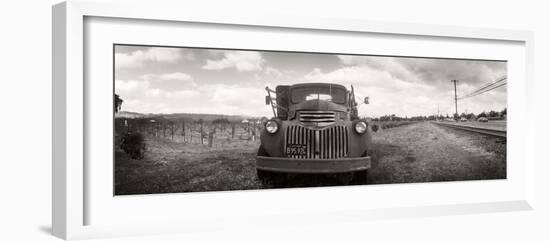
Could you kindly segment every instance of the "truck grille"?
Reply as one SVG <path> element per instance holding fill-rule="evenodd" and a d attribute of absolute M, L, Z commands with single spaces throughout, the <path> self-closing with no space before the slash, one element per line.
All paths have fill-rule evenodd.
<path fill-rule="evenodd" d="M 301 123 L 305 125 L 309 125 L 313 124 L 316 126 L 322 127 L 334 124 L 335 122 L 335 112 L 327 111 L 300 111 L 299 114 L 299 119 Z"/>
<path fill-rule="evenodd" d="M 299 159 L 332 159 L 346 157 L 348 156 L 348 130 L 346 126 L 334 126 L 320 130 L 313 130 L 300 126 L 294 125 L 287 128 L 285 134 L 285 153 L 287 153 L 288 146 L 295 144 L 306 147 L 306 152 L 302 155 L 287 155 L 287 157 Z"/>

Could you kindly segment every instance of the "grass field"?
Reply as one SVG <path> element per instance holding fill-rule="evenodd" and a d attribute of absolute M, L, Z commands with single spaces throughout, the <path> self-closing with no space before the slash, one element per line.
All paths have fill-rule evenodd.
<path fill-rule="evenodd" d="M 150 137 L 146 140 L 148 147 L 145 157 L 141 160 L 133 160 L 120 150 L 116 151 L 115 170 L 115 194 L 124 194 L 164 193 L 179 192 L 230 190 L 255 189 L 261 188 L 261 184 L 256 178 L 254 158 L 260 141 L 235 140 L 219 144 L 215 147 L 210 148 L 206 145 L 173 142 L 166 139 Z"/>
<path fill-rule="evenodd" d="M 429 122 L 423 122 L 392 129 L 373 136 L 373 158 L 378 161 L 378 167 L 372 170 L 370 178 L 373 184 L 424 182 L 473 180 L 500 179 L 506 178 L 506 147 L 505 140 L 473 133 L 439 127 Z"/>
<path fill-rule="evenodd" d="M 212 147 L 197 143 L 186 143 L 160 137 L 146 136 L 147 150 L 143 159 L 139 160 L 131 159 L 120 149 L 115 150 L 115 195 L 162 193 L 240 190 L 293 187 L 307 187 L 343 185 L 337 175 L 289 175 L 282 183 L 264 185 L 256 178 L 255 163 L 255 156 L 260 141 L 237 138 L 233 139 L 218 139 Z M 505 140 L 462 131 L 439 127 L 428 122 L 420 122 L 400 126 L 373 133 L 372 160 L 378 165 L 369 172 L 369 184 L 376 184 L 471 180 L 500 179 L 506 178 L 506 149 Z"/>

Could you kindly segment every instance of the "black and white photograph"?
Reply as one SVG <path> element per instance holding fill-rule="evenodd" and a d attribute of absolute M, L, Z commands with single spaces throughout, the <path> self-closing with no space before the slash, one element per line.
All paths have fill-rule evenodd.
<path fill-rule="evenodd" d="M 114 74 L 114 134 L 114 195 L 170 193 L 364 185 L 491 180 L 507 178 L 506 122 L 507 118 L 507 61 L 502 59 L 457 59 L 421 56 L 396 56 L 338 53 L 289 52 L 283 51 L 113 44 Z"/>

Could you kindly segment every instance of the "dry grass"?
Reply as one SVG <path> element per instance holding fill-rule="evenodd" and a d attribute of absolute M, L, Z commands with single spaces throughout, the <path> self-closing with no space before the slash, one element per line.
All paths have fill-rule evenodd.
<path fill-rule="evenodd" d="M 264 185 L 256 178 L 255 157 L 259 142 L 239 138 L 231 139 L 223 136 L 210 148 L 207 144 L 191 143 L 184 143 L 182 139 L 171 140 L 166 138 L 148 136 L 146 140 L 148 149 L 143 160 L 130 159 L 122 150 L 115 151 L 115 195 L 163 193 L 240 190 L 271 188 L 329 186 L 343 185 L 342 177 L 337 175 L 288 175 L 280 182 Z M 372 158 L 378 167 L 371 169 L 369 179 L 372 184 L 472 180 L 499 179 L 506 178 L 506 151 L 505 144 L 502 140 L 441 127 L 425 122 L 421 122 L 382 130 L 373 135 L 373 145 L 370 149 Z"/>
<path fill-rule="evenodd" d="M 115 191 L 116 195 L 127 194 L 138 194 L 184 192 L 256 189 L 261 188 L 261 183 L 256 179 L 254 158 L 259 142 L 240 140 L 229 142 L 210 148 L 206 145 L 179 143 L 159 138 L 147 138 L 148 149 L 143 160 L 134 160 L 129 158 L 121 151 L 116 151 L 115 172 Z"/>
<path fill-rule="evenodd" d="M 389 129 L 406 125 L 408 125 L 416 123 L 418 121 L 372 121 L 374 122 L 369 122 L 372 131 L 377 132 L 382 130 Z"/>
<path fill-rule="evenodd" d="M 372 170 L 370 178 L 373 184 L 449 181 L 498 179 L 506 179 L 506 152 L 505 145 L 497 138 L 469 133 L 458 133 L 453 130 L 441 128 L 428 122 L 405 126 L 376 134 L 373 138 L 373 157 L 378 163 L 378 167 Z"/>

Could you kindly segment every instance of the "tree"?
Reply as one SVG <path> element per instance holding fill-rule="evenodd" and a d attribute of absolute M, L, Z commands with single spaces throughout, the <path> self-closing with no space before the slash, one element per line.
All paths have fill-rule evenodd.
<path fill-rule="evenodd" d="M 500 113 L 500 115 L 504 117 L 505 115 L 506 117 L 507 112 L 507 108 L 504 108 Z"/>
<path fill-rule="evenodd" d="M 213 120 L 212 123 L 215 124 L 230 124 L 230 121 L 228 119 L 224 118 L 220 118 Z"/>
<path fill-rule="evenodd" d="M 118 113 L 120 111 L 122 103 L 123 103 L 123 100 L 118 96 L 120 95 L 114 94 L 114 107 L 115 113 Z"/>
<path fill-rule="evenodd" d="M 487 114 L 484 112 L 480 113 L 477 117 L 479 118 L 483 117 L 487 117 Z"/>

